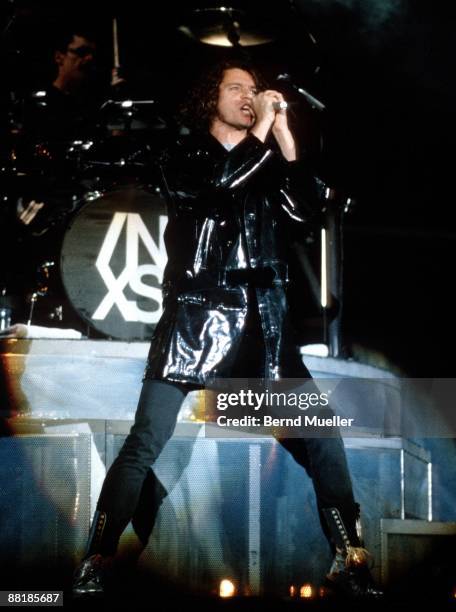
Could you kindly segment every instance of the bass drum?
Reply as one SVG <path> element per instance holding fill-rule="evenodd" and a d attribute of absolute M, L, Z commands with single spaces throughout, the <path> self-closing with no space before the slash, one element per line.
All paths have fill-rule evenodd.
<path fill-rule="evenodd" d="M 161 284 L 167 259 L 164 241 L 164 232 L 167 221 L 166 204 L 159 191 L 135 185 L 131 185 L 102 194 L 96 192 L 86 195 L 86 203 L 75 216 L 65 233 L 62 245 L 60 266 L 63 285 L 70 303 L 80 316 L 99 332 L 110 338 L 129 341 L 150 339 L 162 312 Z"/>

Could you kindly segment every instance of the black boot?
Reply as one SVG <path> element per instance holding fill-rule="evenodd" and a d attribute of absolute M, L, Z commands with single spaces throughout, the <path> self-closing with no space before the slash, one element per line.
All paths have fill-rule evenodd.
<path fill-rule="evenodd" d="M 96 510 L 89 536 L 86 552 L 83 560 L 80 565 L 76 568 L 73 578 L 72 595 L 76 598 L 85 596 L 100 597 L 105 594 L 105 586 L 107 574 L 111 565 L 111 557 L 104 556 L 99 553 L 99 547 L 106 522 L 106 514 Z"/>
<path fill-rule="evenodd" d="M 99 554 L 95 554 L 83 560 L 80 565 L 76 568 L 73 579 L 72 593 L 75 598 L 87 596 L 96 597 L 102 597 L 105 593 L 105 586 L 107 567 L 107 559 Z"/>
<path fill-rule="evenodd" d="M 371 556 L 367 550 L 359 545 L 360 541 L 357 536 L 350 538 L 341 516 L 337 508 L 325 508 L 323 512 L 330 531 L 332 540 L 335 547 L 335 556 L 329 572 L 326 577 L 326 584 L 333 593 L 351 600 L 378 600 L 383 597 L 383 593 L 375 584 L 369 568 L 369 561 Z"/>

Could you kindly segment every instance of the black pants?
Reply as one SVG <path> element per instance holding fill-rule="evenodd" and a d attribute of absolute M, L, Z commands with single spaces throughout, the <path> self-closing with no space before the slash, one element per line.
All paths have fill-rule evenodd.
<path fill-rule="evenodd" d="M 98 502 L 97 508 L 108 515 L 101 543 L 97 547 L 102 554 L 110 555 L 115 552 L 120 535 L 131 520 L 134 528 L 141 541 L 146 544 L 154 523 L 160 504 L 167 493 L 150 468 L 173 433 L 178 413 L 186 394 L 181 388 L 165 382 L 146 380 L 143 385 L 134 425 L 118 456 L 107 473 Z M 339 507 L 353 545 L 358 545 L 355 527 L 356 511 L 343 443 L 340 437 L 321 438 L 290 438 L 278 440 L 306 470 L 313 482 L 323 530 L 328 537 L 326 525 L 320 510 L 326 507 Z"/>
<path fill-rule="evenodd" d="M 96 509 L 106 513 L 107 519 L 101 542 L 97 546 L 98 552 L 109 555 L 115 552 L 120 535 L 131 520 L 134 528 L 141 541 L 146 544 L 151 531 L 161 502 L 167 493 L 152 471 L 151 467 L 174 431 L 178 413 L 188 390 L 185 386 L 156 380 L 144 380 L 134 424 L 118 456 L 107 473 Z M 283 446 L 306 471 L 313 481 L 322 528 L 331 545 L 326 523 L 321 512 L 322 508 L 337 507 L 341 513 L 352 544 L 359 545 L 355 527 L 356 507 L 343 442 L 339 434 L 333 437 L 313 438 L 287 438 L 278 440 Z M 244 356 L 248 355 L 250 366 L 254 363 L 255 356 L 265 354 L 259 348 L 262 336 L 260 324 L 256 309 L 254 309 L 246 324 L 246 331 L 239 353 Z M 249 376 L 244 363 L 237 376 Z M 254 364 L 253 371 L 258 372 L 258 364 Z"/>

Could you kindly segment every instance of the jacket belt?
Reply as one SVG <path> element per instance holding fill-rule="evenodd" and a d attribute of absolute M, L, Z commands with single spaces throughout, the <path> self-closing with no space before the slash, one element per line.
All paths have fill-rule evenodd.
<path fill-rule="evenodd" d="M 282 286 L 288 283 L 288 266 L 282 262 L 277 265 L 255 268 L 227 270 L 222 271 L 219 275 L 207 272 L 203 272 L 192 278 L 185 279 L 181 279 L 175 282 L 171 281 L 167 281 L 163 286 L 163 292 L 177 294 L 188 291 L 193 291 L 201 289 L 218 288 L 232 287 L 243 285 L 254 287 L 272 288 L 274 286 Z"/>
<path fill-rule="evenodd" d="M 257 268 L 253 268 L 230 270 L 226 270 L 222 276 L 222 285 L 226 286 L 249 285 L 253 287 L 261 287 L 265 288 L 272 287 L 276 285 L 285 285 L 288 281 L 288 272 L 286 264 L 282 264 L 279 266 L 269 266 Z"/>

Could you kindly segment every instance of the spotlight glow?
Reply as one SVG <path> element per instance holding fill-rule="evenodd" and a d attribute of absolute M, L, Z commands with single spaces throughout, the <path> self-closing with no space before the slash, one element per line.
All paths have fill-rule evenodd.
<path fill-rule="evenodd" d="M 303 598 L 309 599 L 313 597 L 314 593 L 313 588 L 311 584 L 304 584 L 300 589 L 300 597 Z"/>
<path fill-rule="evenodd" d="M 219 590 L 219 596 L 223 598 L 226 598 L 234 596 L 236 591 L 234 583 L 230 580 L 228 579 L 224 579 L 220 581 Z"/>

